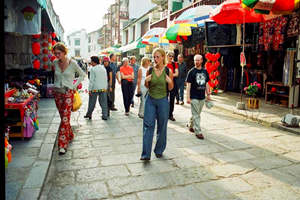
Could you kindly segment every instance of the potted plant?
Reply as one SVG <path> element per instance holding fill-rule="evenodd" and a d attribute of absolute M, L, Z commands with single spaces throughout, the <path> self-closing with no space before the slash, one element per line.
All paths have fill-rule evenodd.
<path fill-rule="evenodd" d="M 258 109 L 259 107 L 259 99 L 256 98 L 257 94 L 261 88 L 261 84 L 256 82 L 254 82 L 249 85 L 249 86 L 244 88 L 245 93 L 249 96 L 247 104 L 248 106 L 248 108 L 253 109 Z"/>

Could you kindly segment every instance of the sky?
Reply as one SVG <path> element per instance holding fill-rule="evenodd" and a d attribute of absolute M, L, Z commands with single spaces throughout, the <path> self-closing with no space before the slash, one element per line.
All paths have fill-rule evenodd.
<path fill-rule="evenodd" d="M 65 31 L 65 39 L 68 34 L 81 29 L 84 28 L 88 33 L 94 31 L 98 29 L 102 26 L 103 22 L 103 16 L 107 11 L 109 6 L 115 2 L 115 0 L 52 0 L 54 10 L 59 17 L 62 25 Z"/>

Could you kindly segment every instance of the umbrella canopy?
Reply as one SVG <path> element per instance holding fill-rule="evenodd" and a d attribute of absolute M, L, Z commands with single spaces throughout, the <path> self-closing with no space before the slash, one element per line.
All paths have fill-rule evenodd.
<path fill-rule="evenodd" d="M 166 33 L 166 37 L 168 40 L 175 41 L 181 40 L 180 37 L 181 36 L 183 36 L 183 38 L 188 38 L 186 37 L 192 35 L 191 27 L 197 27 L 197 24 L 174 24 L 172 25 L 171 25 L 169 29 L 168 29 Z"/>
<path fill-rule="evenodd" d="M 166 28 L 158 27 L 159 28 L 154 28 L 149 30 L 144 34 L 142 38 L 144 39 L 148 38 L 157 37 L 161 37 L 165 34 L 166 30 Z"/>
<path fill-rule="evenodd" d="M 175 19 L 174 23 L 177 24 L 183 23 L 196 24 L 200 21 L 204 20 L 209 19 L 209 13 L 217 6 L 211 5 L 201 5 L 203 6 L 193 7 L 195 8 L 190 8 L 186 10 L 180 15 Z"/>
<path fill-rule="evenodd" d="M 266 21 L 271 18 L 273 18 L 271 16 L 267 16 L 260 14 L 257 13 L 253 10 L 248 10 L 242 7 L 240 0 L 227 0 L 218 6 L 211 12 L 210 17 L 212 20 L 219 24 L 237 24 L 250 23 L 254 23 Z"/>
<path fill-rule="evenodd" d="M 275 0 L 271 1 L 255 0 L 242 0 L 243 5 L 246 7 L 250 8 L 254 8 L 255 11 L 259 13 L 262 13 L 269 14 L 270 12 L 271 11 L 276 14 L 285 14 L 289 13 L 298 8 L 299 8 L 300 4 L 300 0 Z"/>

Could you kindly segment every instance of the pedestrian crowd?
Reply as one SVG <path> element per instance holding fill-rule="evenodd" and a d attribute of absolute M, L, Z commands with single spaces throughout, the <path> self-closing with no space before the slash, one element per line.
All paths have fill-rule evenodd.
<path fill-rule="evenodd" d="M 150 160 L 151 156 L 152 145 L 155 126 L 157 135 L 154 151 L 157 158 L 161 158 L 166 147 L 167 135 L 167 128 L 168 120 L 176 121 L 174 114 L 174 103 L 184 105 L 184 90 L 186 86 L 186 102 L 191 105 L 191 118 L 189 124 L 189 130 L 194 133 L 198 139 L 204 139 L 200 126 L 201 112 L 204 105 L 211 104 L 209 81 L 209 74 L 203 66 L 203 57 L 198 54 L 194 56 L 194 66 L 188 71 L 183 55 L 179 54 L 175 63 L 173 52 L 166 52 L 161 48 L 157 48 L 152 52 L 153 64 L 150 58 L 144 57 L 141 60 L 141 67 L 136 62 L 136 56 L 123 57 L 121 65 L 117 66 L 117 59 L 115 54 L 105 57 L 101 60 L 96 56 L 91 56 L 88 71 L 88 76 L 89 80 L 88 91 L 89 97 L 88 104 L 88 108 L 84 118 L 92 120 L 93 112 L 98 98 L 102 113 L 102 120 L 108 120 L 110 117 L 110 111 L 117 111 L 115 104 L 115 93 L 116 81 L 121 85 L 125 115 L 130 116 L 130 108 L 135 106 L 134 97 L 135 96 L 140 98 L 138 117 L 143 119 L 143 144 L 141 160 Z M 54 53 L 57 58 L 54 62 L 55 68 L 55 102 L 61 118 L 61 121 L 58 133 L 58 142 L 59 154 L 65 154 L 69 143 L 74 137 L 70 124 L 70 117 L 72 109 L 74 93 L 82 80 L 84 80 L 85 73 L 72 59 L 68 59 L 67 54 L 67 48 L 61 43 L 57 43 L 53 48 Z M 75 72 L 78 77 L 76 82 L 74 82 Z"/>

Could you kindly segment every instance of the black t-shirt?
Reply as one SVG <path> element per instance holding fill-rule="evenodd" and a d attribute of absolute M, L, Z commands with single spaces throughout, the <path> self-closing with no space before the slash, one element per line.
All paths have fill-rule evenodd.
<path fill-rule="evenodd" d="M 194 67 L 188 73 L 187 77 L 186 82 L 191 83 L 190 98 L 193 99 L 197 99 L 201 100 L 205 99 L 205 94 L 206 84 L 209 80 L 209 75 L 205 68 L 204 70 L 203 68 L 199 70 Z"/>
<path fill-rule="evenodd" d="M 106 69 L 107 75 L 107 79 L 109 83 L 110 79 L 109 73 L 113 71 L 112 70 L 109 65 L 106 67 L 104 65 L 104 68 Z"/>

